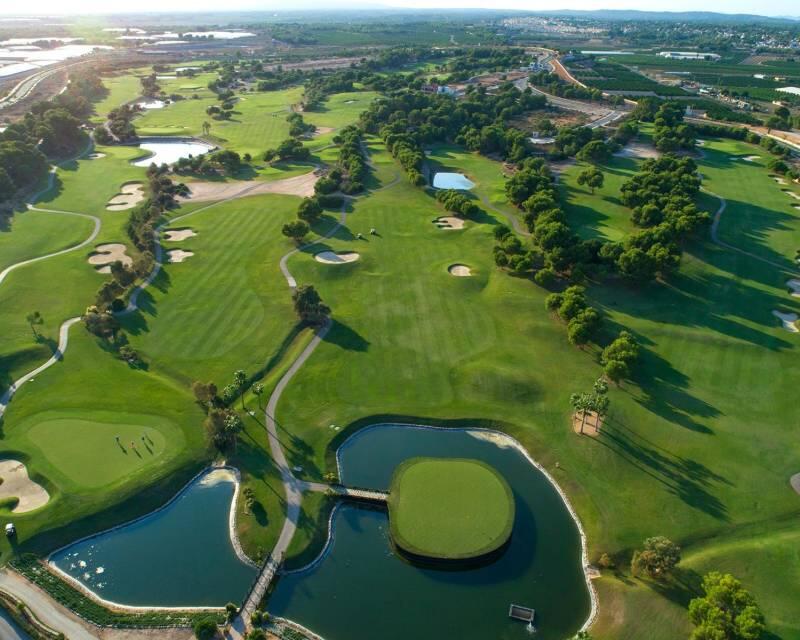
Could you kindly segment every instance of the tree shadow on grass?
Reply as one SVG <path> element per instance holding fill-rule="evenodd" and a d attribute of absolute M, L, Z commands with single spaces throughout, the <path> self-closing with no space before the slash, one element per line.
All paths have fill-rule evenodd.
<path fill-rule="evenodd" d="M 687 505 L 726 523 L 729 519 L 727 508 L 721 500 L 712 493 L 713 486 L 721 484 L 732 485 L 730 481 L 695 460 L 674 455 L 628 428 L 612 415 L 605 420 L 601 435 L 596 441 L 600 444 L 607 447 L 635 467 L 663 485 L 668 492 L 682 500 Z"/>
<path fill-rule="evenodd" d="M 351 351 L 366 352 L 369 348 L 370 342 L 353 329 L 338 320 L 334 319 L 331 324 L 331 328 L 325 336 L 324 341 L 337 346 L 343 349 Z"/>

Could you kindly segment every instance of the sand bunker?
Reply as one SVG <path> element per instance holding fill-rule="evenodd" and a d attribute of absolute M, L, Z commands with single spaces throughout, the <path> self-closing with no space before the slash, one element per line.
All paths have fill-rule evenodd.
<path fill-rule="evenodd" d="M 145 196 L 142 183 L 135 182 L 123 184 L 119 194 L 115 195 L 108 203 L 106 209 L 110 211 L 120 211 L 130 209 L 143 201 Z"/>
<path fill-rule="evenodd" d="M 789 195 L 789 196 L 798 200 L 800 200 L 800 195 L 797 194 L 789 190 L 785 190 L 783 191 Z"/>
<path fill-rule="evenodd" d="M 781 185 L 786 185 L 787 183 L 785 179 L 779 176 L 769 176 L 776 182 Z"/>
<path fill-rule="evenodd" d="M 320 177 L 313 171 L 304 175 L 267 182 L 257 181 L 201 182 L 188 183 L 189 193 L 187 197 L 178 197 L 179 201 L 197 201 L 195 202 L 226 200 L 245 196 L 271 193 L 309 197 L 314 196 L 314 186 Z"/>
<path fill-rule="evenodd" d="M 798 315 L 794 313 L 784 313 L 773 309 L 772 314 L 781 320 L 784 329 L 788 330 L 787 331 L 795 333 L 799 331 L 795 323 L 798 319 Z"/>
<path fill-rule="evenodd" d="M 698 146 L 702 147 L 706 145 L 706 140 L 701 139 L 697 139 L 696 142 L 697 146 Z"/>
<path fill-rule="evenodd" d="M 599 436 L 601 432 L 603 422 L 603 418 L 599 416 L 596 412 L 587 412 L 585 418 L 579 413 L 574 413 L 572 417 L 572 424 L 574 432 L 580 434 L 592 436 Z"/>
<path fill-rule="evenodd" d="M 97 152 L 98 153 L 93 153 L 88 155 L 87 158 L 91 160 L 100 159 L 106 157 L 106 154 Z"/>
<path fill-rule="evenodd" d="M 749 162 L 753 162 L 761 158 L 757 155 L 750 155 L 740 158 L 741 160 Z"/>
<path fill-rule="evenodd" d="M 0 465 L 0 477 L 4 481 L 0 485 L 0 499 L 15 498 L 19 501 L 12 510 L 13 513 L 22 513 L 31 511 L 45 505 L 49 500 L 49 494 L 43 487 L 30 479 L 25 464 L 15 460 L 1 460 Z"/>
<path fill-rule="evenodd" d="M 461 277 L 467 277 L 472 276 L 471 268 L 465 265 L 461 264 L 454 264 L 448 267 L 448 271 L 452 276 Z"/>
<path fill-rule="evenodd" d="M 165 240 L 171 242 L 179 242 L 195 236 L 198 234 L 190 228 L 183 228 L 181 229 L 173 229 L 165 231 Z"/>
<path fill-rule="evenodd" d="M 444 216 L 438 218 L 433 221 L 438 228 L 448 230 L 463 229 L 465 224 L 464 220 L 460 218 L 452 216 Z"/>
<path fill-rule="evenodd" d="M 637 158 L 647 159 L 650 158 L 658 158 L 662 155 L 653 145 L 640 142 L 631 142 L 622 149 L 613 155 L 618 157 Z"/>
<path fill-rule="evenodd" d="M 334 132 L 336 128 L 330 127 L 319 127 L 319 125 L 313 133 L 313 137 L 317 137 Z"/>
<path fill-rule="evenodd" d="M 119 243 L 110 243 L 97 246 L 94 253 L 89 256 L 88 260 L 89 264 L 96 266 L 99 273 L 107 274 L 111 273 L 110 265 L 114 262 L 118 261 L 122 262 L 124 266 L 131 266 L 133 262 L 132 258 L 126 254 L 126 245 Z"/>
<path fill-rule="evenodd" d="M 791 295 L 795 297 L 800 297 L 800 279 L 789 279 L 786 283 L 790 288 L 792 290 Z"/>
<path fill-rule="evenodd" d="M 172 263 L 178 263 L 183 262 L 190 257 L 194 255 L 194 252 L 190 251 L 186 251 L 181 249 L 174 249 L 166 252 L 167 262 Z"/>
<path fill-rule="evenodd" d="M 340 252 L 338 253 L 330 251 L 324 251 L 313 255 L 316 261 L 326 264 L 341 264 L 354 262 L 360 259 L 360 254 L 353 252 Z"/>
<path fill-rule="evenodd" d="M 800 473 L 798 473 L 793 475 L 790 479 L 790 484 L 795 491 L 800 495 Z"/>

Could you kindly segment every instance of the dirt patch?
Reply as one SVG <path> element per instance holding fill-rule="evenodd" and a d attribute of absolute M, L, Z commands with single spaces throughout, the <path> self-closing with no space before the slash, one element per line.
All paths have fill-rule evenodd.
<path fill-rule="evenodd" d="M 179 197 L 177 200 L 199 202 L 225 200 L 246 196 L 273 193 L 278 194 L 293 195 L 301 197 L 310 197 L 314 195 L 314 187 L 320 176 L 313 171 L 300 176 L 267 182 L 245 181 L 215 182 L 196 182 L 188 183 L 189 191 L 189 197 Z"/>
<path fill-rule="evenodd" d="M 661 156 L 661 154 L 653 145 L 642 142 L 633 141 L 627 145 L 621 150 L 614 154 L 616 157 L 635 158 L 645 159 L 652 158 L 657 158 Z"/>
<path fill-rule="evenodd" d="M 316 261 L 326 264 L 342 264 L 354 262 L 360 259 L 360 254 L 353 252 L 342 252 L 338 253 L 330 251 L 324 251 L 313 255 Z"/>
<path fill-rule="evenodd" d="M 4 481 L 0 485 L 0 499 L 16 498 L 18 502 L 12 510 L 13 513 L 23 513 L 34 510 L 46 504 L 49 500 L 49 494 L 42 486 L 30 479 L 25 464 L 15 460 L 1 460 L 0 465 L 0 478 Z"/>
<path fill-rule="evenodd" d="M 323 127 L 317 126 L 311 137 L 317 137 L 325 135 L 334 132 L 336 128 L 330 127 Z"/>
<path fill-rule="evenodd" d="M 603 423 L 603 419 L 595 412 L 587 412 L 585 418 L 579 413 L 572 414 L 572 424 L 574 432 L 582 435 L 586 435 L 596 437 L 600 435 Z M 583 423 L 582 432 L 581 429 L 582 422 Z"/>
<path fill-rule="evenodd" d="M 172 263 L 179 263 L 183 262 L 190 257 L 194 255 L 194 252 L 190 251 L 186 251 L 181 249 L 174 249 L 166 252 L 167 262 Z"/>
<path fill-rule="evenodd" d="M 453 216 L 444 216 L 438 218 L 433 221 L 436 226 L 440 229 L 447 230 L 463 229 L 465 224 L 463 219 Z"/>
<path fill-rule="evenodd" d="M 145 196 L 142 183 L 136 182 L 123 184 L 119 193 L 110 199 L 106 207 L 108 211 L 120 211 L 130 209 L 143 201 Z"/>
<path fill-rule="evenodd" d="M 165 230 L 165 240 L 171 242 L 179 242 L 195 236 L 198 234 L 190 228 L 183 228 L 181 229 L 177 229 Z"/>
<path fill-rule="evenodd" d="M 780 320 L 781 320 L 783 328 L 792 333 L 797 333 L 799 330 L 795 323 L 798 319 L 798 315 L 794 313 L 784 313 L 773 309 L 772 314 Z"/>
<path fill-rule="evenodd" d="M 448 271 L 452 276 L 461 277 L 469 277 L 473 275 L 469 266 L 461 264 L 454 264 L 448 267 Z"/>
<path fill-rule="evenodd" d="M 89 264 L 94 265 L 99 273 L 107 274 L 111 273 L 110 265 L 114 262 L 118 261 L 122 262 L 124 266 L 131 266 L 133 262 L 132 258 L 126 254 L 126 245 L 119 243 L 110 243 L 99 245 L 95 248 L 95 252 L 88 257 Z"/>

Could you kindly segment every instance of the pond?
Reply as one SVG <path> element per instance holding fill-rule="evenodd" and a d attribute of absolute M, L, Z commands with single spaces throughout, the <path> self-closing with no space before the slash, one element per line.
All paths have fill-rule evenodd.
<path fill-rule="evenodd" d="M 156 99 L 144 99 L 136 103 L 136 104 L 143 109 L 148 110 L 161 109 L 165 107 L 167 103 L 165 101 Z"/>
<path fill-rule="evenodd" d="M 536 637 L 542 640 L 562 640 L 578 631 L 591 612 L 591 600 L 582 569 L 582 550 L 579 530 L 556 488 L 509 439 L 495 432 L 421 428 L 397 425 L 382 425 L 361 431 L 346 442 L 339 452 L 340 473 L 344 484 L 387 490 L 396 465 L 412 457 L 472 458 L 486 462 L 502 474 L 513 490 L 516 507 L 514 528 L 508 550 L 491 564 L 477 568 L 450 570 L 417 567 L 399 558 L 390 545 L 386 512 L 345 505 L 337 509 L 333 518 L 334 537 L 322 556 L 308 567 L 282 576 L 268 602 L 269 612 L 292 619 L 330 640 L 389 640 L 457 638 L 467 640 L 530 638 L 527 624 L 509 619 L 508 612 L 511 603 L 535 608 Z"/>
<path fill-rule="evenodd" d="M 139 144 L 139 148 L 151 152 L 149 156 L 133 163 L 135 166 L 144 167 L 149 167 L 152 162 L 158 165 L 163 163 L 171 164 L 184 157 L 201 155 L 210 151 L 214 148 L 205 143 L 199 141 L 188 139 L 176 139 L 174 140 L 164 139 L 158 140 L 144 141 Z"/>
<path fill-rule="evenodd" d="M 164 508 L 134 522 L 73 544 L 54 553 L 49 559 L 51 564 L 87 587 L 103 599 L 121 604 L 139 606 L 224 606 L 228 601 L 241 602 L 256 573 L 256 569 L 240 560 L 234 550 L 230 537 L 229 520 L 236 480 L 233 473 L 225 468 L 206 471 Z"/>
<path fill-rule="evenodd" d="M 458 173 L 439 172 L 434 175 L 433 184 L 434 188 L 447 189 L 468 190 L 473 188 L 475 184 L 465 176 Z"/>

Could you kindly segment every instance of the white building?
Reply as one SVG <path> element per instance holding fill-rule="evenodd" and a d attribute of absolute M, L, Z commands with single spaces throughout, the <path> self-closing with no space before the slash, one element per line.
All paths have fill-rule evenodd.
<path fill-rule="evenodd" d="M 658 56 L 669 59 L 682 60 L 704 60 L 717 61 L 722 57 L 719 54 L 702 52 L 672 51 L 663 51 L 658 53 Z"/>

